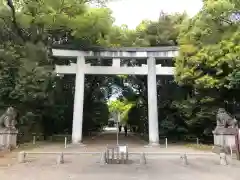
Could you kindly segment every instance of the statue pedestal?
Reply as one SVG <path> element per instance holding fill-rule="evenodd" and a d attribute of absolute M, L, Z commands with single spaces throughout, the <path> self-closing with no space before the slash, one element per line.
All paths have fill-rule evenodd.
<path fill-rule="evenodd" d="M 236 149 L 236 137 L 238 134 L 238 129 L 236 128 L 230 128 L 218 127 L 213 131 L 214 139 L 214 145 L 213 152 L 218 153 L 224 152 L 229 154 L 230 153 L 230 149 Z"/>
<path fill-rule="evenodd" d="M 18 131 L 17 129 L 9 128 L 3 128 L 5 129 L 0 129 L 0 148 L 7 149 L 5 148 L 9 149 L 13 149 L 16 148 L 17 144 L 17 137 Z"/>

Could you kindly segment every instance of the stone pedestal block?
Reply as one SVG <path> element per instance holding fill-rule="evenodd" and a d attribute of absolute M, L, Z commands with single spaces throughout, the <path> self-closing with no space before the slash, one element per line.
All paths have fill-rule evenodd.
<path fill-rule="evenodd" d="M 3 128 L 5 129 L 0 129 L 0 147 L 4 148 L 3 149 L 7 148 L 12 149 L 16 148 L 17 144 L 17 137 L 18 131 L 17 129 L 7 128 Z"/>
<path fill-rule="evenodd" d="M 235 149 L 236 149 L 236 136 L 238 133 L 238 132 L 237 128 L 230 128 L 218 127 L 213 131 L 214 139 L 214 146 L 213 151 L 219 154 L 219 153 L 223 152 L 228 153 L 230 153 L 230 148 Z"/>

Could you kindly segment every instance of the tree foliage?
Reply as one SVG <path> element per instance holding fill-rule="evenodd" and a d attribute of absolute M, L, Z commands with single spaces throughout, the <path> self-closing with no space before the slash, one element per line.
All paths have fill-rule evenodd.
<path fill-rule="evenodd" d="M 20 114 L 20 132 L 25 134 L 38 131 L 48 135 L 52 133 L 62 133 L 67 130 L 70 134 L 72 122 L 73 97 L 74 87 L 74 77 L 58 77 L 53 73 L 54 64 L 57 61 L 51 57 L 50 50 L 52 45 L 70 43 L 83 44 L 83 46 L 95 45 L 100 44 L 104 37 L 112 27 L 112 19 L 110 10 L 105 8 L 90 8 L 86 1 L 72 0 L 62 0 L 57 2 L 48 0 L 34 1 L 27 0 L 11 1 L 4 1 L 2 0 L 0 4 L 0 40 L 1 44 L 0 63 L 0 69 L 1 79 L 0 83 L 1 91 L 0 96 L 2 109 L 12 105 L 18 109 Z M 95 77 L 87 77 L 86 84 L 85 96 L 88 100 L 85 104 L 84 116 L 86 120 L 84 123 L 84 131 L 101 126 L 103 122 L 107 122 L 108 112 L 105 95 L 109 85 L 113 81 L 108 77 Z"/>
<path fill-rule="evenodd" d="M 128 114 L 130 109 L 134 107 L 135 104 L 132 102 L 128 102 L 126 99 L 122 101 L 120 100 L 118 100 L 110 101 L 108 107 L 109 105 L 109 110 L 111 113 L 116 115 L 116 116 L 120 115 L 120 123 L 127 123 L 128 119 Z"/>
<path fill-rule="evenodd" d="M 240 54 L 240 48 L 239 44 L 240 36 L 239 22 L 234 21 L 230 18 L 233 13 L 240 10 L 238 1 L 222 0 L 206 0 L 202 9 L 195 17 L 186 20 L 181 26 L 179 38 L 178 40 L 180 47 L 179 55 L 176 59 L 176 69 L 175 78 L 179 85 L 183 86 L 187 86 L 191 89 L 187 99 L 179 103 L 179 107 L 191 124 L 196 124 L 203 129 L 202 132 L 208 131 L 213 128 L 214 125 L 216 109 L 220 107 L 225 107 L 227 104 L 234 103 L 239 97 L 236 92 L 236 88 L 238 88 L 238 78 Z M 230 112 L 233 110 L 227 107 Z"/>
<path fill-rule="evenodd" d="M 240 99 L 239 93 L 240 73 L 240 28 L 238 18 L 240 5 L 238 0 L 204 0 L 204 6 L 196 16 L 190 18 L 185 14 L 171 14 L 161 13 L 157 21 L 144 20 L 133 30 L 129 29 L 126 25 L 118 26 L 113 25 L 114 20 L 109 9 L 104 6 L 106 0 L 61 0 L 57 1 L 45 0 L 0 0 L 0 90 L 1 110 L 11 105 L 15 106 L 19 111 L 19 128 L 22 133 L 43 132 L 46 136 L 55 133 L 71 133 L 75 77 L 69 76 L 59 77 L 53 72 L 54 64 L 69 64 L 69 59 L 60 60 L 51 56 L 51 46 L 56 45 L 66 45 L 71 44 L 81 48 L 96 46 L 112 47 L 131 46 L 137 47 L 150 46 L 166 46 L 179 45 L 179 54 L 175 61 L 176 70 L 174 78 L 170 77 L 157 77 L 158 104 L 160 135 L 176 138 L 181 138 L 185 134 L 201 137 L 211 136 L 211 131 L 215 124 L 215 110 L 225 105 L 230 112 L 234 112 L 233 104 L 237 104 Z M 84 133 L 101 128 L 107 121 L 110 112 L 117 110 L 121 112 L 122 119 L 132 126 L 138 126 L 138 132 L 148 132 L 148 125 L 147 76 L 111 76 L 85 76 L 84 114 Z M 112 94 L 113 84 L 122 88 L 122 97 L 117 101 L 107 104 L 109 98 Z M 139 66 L 141 62 L 131 59 L 127 59 L 122 62 L 132 66 Z M 96 59 L 91 61 L 96 65 L 105 65 L 106 61 Z M 88 3 L 96 3 L 99 5 L 91 8 Z"/>

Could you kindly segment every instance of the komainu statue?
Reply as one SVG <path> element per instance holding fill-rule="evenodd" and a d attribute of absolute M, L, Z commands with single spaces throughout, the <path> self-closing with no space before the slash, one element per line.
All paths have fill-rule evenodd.
<path fill-rule="evenodd" d="M 4 128 L 9 129 L 16 129 L 15 124 L 16 126 L 16 121 L 17 113 L 13 107 L 11 107 L 7 108 L 7 109 L 0 118 L 0 129 Z"/>
<path fill-rule="evenodd" d="M 230 116 L 224 108 L 219 108 L 217 114 L 216 121 L 217 119 L 217 126 L 216 128 L 220 127 L 229 128 L 237 128 L 238 126 L 238 121 L 234 118 Z"/>

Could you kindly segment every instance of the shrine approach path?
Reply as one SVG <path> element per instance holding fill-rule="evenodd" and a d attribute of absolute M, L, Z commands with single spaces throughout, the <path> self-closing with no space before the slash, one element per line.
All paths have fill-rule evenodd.
<path fill-rule="evenodd" d="M 187 167 L 182 165 L 179 157 L 162 156 L 161 158 L 147 156 L 147 166 L 139 166 L 139 156 L 130 156 L 129 159 L 134 161 L 134 163 L 126 165 L 100 165 L 100 155 L 90 155 L 83 154 L 73 155 L 69 154 L 64 157 L 64 164 L 57 165 L 56 160 L 57 154 L 27 155 L 27 163 L 17 163 L 17 152 L 13 152 L 4 158 L 0 158 L 0 180 L 44 180 L 48 179 L 57 180 L 83 179 L 88 180 L 113 180 L 124 180 L 156 180 L 160 179 L 173 180 L 204 180 L 202 179 L 210 180 L 214 178 L 220 180 L 238 180 L 240 164 L 236 163 L 226 167 L 218 165 L 219 161 L 219 157 L 212 157 L 200 158 L 194 157 L 190 159 L 190 163 Z M 64 142 L 60 143 L 61 144 L 52 143 L 40 145 L 33 149 L 26 151 L 49 152 L 103 152 L 107 145 L 116 145 L 116 131 L 106 131 L 94 137 L 84 139 L 84 146 L 78 145 L 73 145 L 69 144 L 67 148 L 64 148 Z M 147 142 L 142 140 L 137 136 L 131 133 L 125 138 L 124 133 L 120 133 L 119 138 L 119 144 L 124 145 L 128 145 L 129 151 L 144 152 L 160 151 L 195 152 L 197 151 L 174 145 L 169 145 L 167 149 L 163 144 L 159 147 L 144 148 Z"/>

